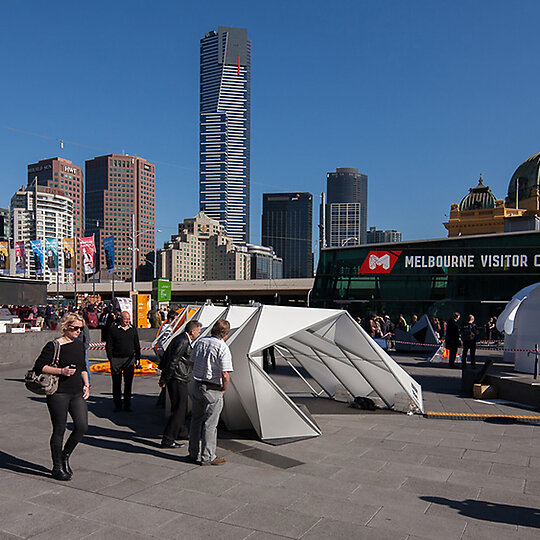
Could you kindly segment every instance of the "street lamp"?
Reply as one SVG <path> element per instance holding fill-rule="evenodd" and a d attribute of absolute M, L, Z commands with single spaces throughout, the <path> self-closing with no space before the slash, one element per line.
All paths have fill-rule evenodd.
<path fill-rule="evenodd" d="M 356 237 L 351 237 L 344 239 L 342 242 L 342 247 L 343 247 L 351 240 L 356 240 L 358 243 L 358 238 Z"/>
<path fill-rule="evenodd" d="M 132 234 L 130 238 L 132 242 L 132 248 L 131 246 L 132 254 L 132 270 L 131 289 L 133 293 L 135 290 L 135 276 L 136 260 L 135 253 L 138 248 L 136 248 L 136 240 L 140 235 L 154 230 L 153 228 L 142 230 L 136 233 L 135 228 L 135 214 L 132 214 Z M 154 277 L 156 273 L 155 264 L 154 266 Z M 162 232 L 160 229 L 156 232 Z"/>

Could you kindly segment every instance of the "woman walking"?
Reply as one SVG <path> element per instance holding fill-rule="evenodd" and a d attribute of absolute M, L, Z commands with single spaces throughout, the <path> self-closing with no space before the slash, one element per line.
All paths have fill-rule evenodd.
<path fill-rule="evenodd" d="M 56 340 L 60 346 L 58 364 L 54 368 L 55 345 L 52 341 L 46 344 L 36 362 L 34 368 L 36 374 L 47 373 L 59 376 L 58 390 L 53 394 L 47 396 L 47 404 L 53 428 L 50 443 L 53 466 L 52 471 L 52 477 L 58 480 L 66 481 L 71 479 L 73 473 L 69 463 L 69 457 L 87 430 L 88 424 L 88 412 L 86 400 L 89 396 L 89 382 L 87 370 L 85 363 L 85 351 L 83 343 L 77 338 L 84 325 L 84 319 L 77 313 L 68 313 L 63 319 L 61 323 L 62 336 Z M 63 441 L 66 428 L 68 411 L 73 421 L 74 429 L 63 447 Z"/>

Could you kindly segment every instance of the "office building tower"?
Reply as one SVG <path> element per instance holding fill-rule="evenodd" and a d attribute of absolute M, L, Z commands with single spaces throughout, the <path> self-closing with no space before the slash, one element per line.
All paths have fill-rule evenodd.
<path fill-rule="evenodd" d="M 375 227 L 370 227 L 367 233 L 367 244 L 378 243 L 383 243 L 402 242 L 402 233 L 396 230 L 379 230 Z"/>
<path fill-rule="evenodd" d="M 223 225 L 207 216 L 203 212 L 199 212 L 194 218 L 188 218 L 178 225 L 178 235 L 173 236 L 159 253 L 159 275 L 173 281 L 232 280 L 241 280 L 250 279 L 250 256 L 246 247 L 234 244 L 232 238 L 227 236 Z"/>
<path fill-rule="evenodd" d="M 283 259 L 283 278 L 302 278 L 313 277 L 312 226 L 312 193 L 265 193 L 263 197 L 262 232 L 262 244 L 273 248 L 277 256 Z"/>
<path fill-rule="evenodd" d="M 43 251 L 45 247 L 45 238 L 57 238 L 58 252 L 58 283 L 72 283 L 74 278 L 73 273 L 65 273 L 63 259 L 60 255 L 63 238 L 74 238 L 75 211 L 75 205 L 71 197 L 65 196 L 64 190 L 34 184 L 30 186 L 23 186 L 11 197 L 10 210 L 10 225 L 14 244 L 23 240 L 25 247 L 27 268 L 25 276 L 45 280 L 55 284 L 57 280 L 57 273 L 49 271 L 48 265 L 44 265 L 44 273 L 36 275 L 35 262 L 30 244 L 30 240 L 41 240 Z"/>
<path fill-rule="evenodd" d="M 340 247 L 344 245 L 356 245 L 366 243 L 367 223 L 367 194 L 368 176 L 358 172 L 357 168 L 337 168 L 335 172 L 327 173 L 327 197 L 325 213 L 326 219 L 326 225 L 325 238 L 327 247 Z"/>
<path fill-rule="evenodd" d="M 10 228 L 9 209 L 0 208 L 0 241 L 8 241 L 11 239 L 10 232 Z"/>
<path fill-rule="evenodd" d="M 209 31 L 201 41 L 200 60 L 200 208 L 208 216 L 219 221 L 225 228 L 226 233 L 236 243 L 249 242 L 250 190 L 250 113 L 251 43 L 247 36 L 247 30 L 240 28 L 219 27 L 217 31 Z"/>
<path fill-rule="evenodd" d="M 246 244 L 248 252 L 251 257 L 251 279 L 283 279 L 283 262 L 281 258 L 277 256 L 274 250 L 270 247 L 263 246 L 252 244 Z"/>
<path fill-rule="evenodd" d="M 36 181 L 38 186 L 48 187 L 59 190 L 57 194 L 72 198 L 74 211 L 73 236 L 78 237 L 84 236 L 84 203 L 83 199 L 84 191 L 84 181 L 81 167 L 75 165 L 69 160 L 59 157 L 55 157 L 38 161 L 37 163 L 29 164 L 27 168 L 27 185 L 31 187 Z M 83 275 L 81 265 L 77 262 L 77 281 L 82 281 Z M 78 255 L 76 261 L 80 260 Z"/>
<path fill-rule="evenodd" d="M 130 280 L 132 275 L 132 218 L 134 214 L 135 244 L 135 270 L 136 280 L 151 280 L 153 273 L 155 238 L 155 165 L 140 157 L 120 154 L 112 154 L 94 158 L 85 163 L 86 186 L 85 199 L 85 230 L 86 236 L 94 235 L 96 247 L 99 251 L 98 265 L 102 278 L 107 277 L 105 254 L 102 240 L 113 235 L 115 250 L 115 279 Z"/>

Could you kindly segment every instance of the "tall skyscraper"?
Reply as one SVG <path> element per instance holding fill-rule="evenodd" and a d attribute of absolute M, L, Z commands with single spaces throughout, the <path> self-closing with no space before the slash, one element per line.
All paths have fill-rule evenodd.
<path fill-rule="evenodd" d="M 326 233 L 326 247 L 340 247 L 345 244 L 347 245 L 364 244 L 367 240 L 367 194 L 368 176 L 358 172 L 357 168 L 337 168 L 335 172 L 327 173 Z"/>
<path fill-rule="evenodd" d="M 226 234 L 236 242 L 249 242 L 250 188 L 250 97 L 251 71 L 251 42 L 247 37 L 247 29 L 220 27 L 217 31 L 208 32 L 201 41 L 200 56 L 200 208 L 208 216 L 219 221 L 225 228 Z"/>
<path fill-rule="evenodd" d="M 45 159 L 33 164 L 29 164 L 27 168 L 27 185 L 32 186 L 36 180 L 38 186 L 47 187 L 60 190 L 58 193 L 70 198 L 73 202 L 73 235 L 76 237 L 84 236 L 84 204 L 83 200 L 84 184 L 82 168 L 74 164 L 69 160 L 58 157 Z M 80 264 L 77 264 L 77 280 L 80 281 L 83 276 Z"/>
<path fill-rule="evenodd" d="M 262 234 L 262 245 L 272 247 L 278 257 L 283 258 L 283 278 L 300 278 L 313 277 L 312 226 L 312 193 L 268 193 L 263 195 Z"/>
<path fill-rule="evenodd" d="M 132 214 L 135 219 L 136 280 L 150 280 L 154 272 L 148 261 L 154 262 L 155 232 L 155 166 L 141 157 L 118 154 L 112 154 L 94 158 L 86 162 L 85 231 L 87 236 L 95 235 L 96 247 L 100 254 L 98 260 L 99 269 L 104 270 L 106 266 L 105 254 L 102 243 L 103 238 L 114 236 L 115 254 L 115 279 L 126 280 L 130 279 L 132 274 Z"/>

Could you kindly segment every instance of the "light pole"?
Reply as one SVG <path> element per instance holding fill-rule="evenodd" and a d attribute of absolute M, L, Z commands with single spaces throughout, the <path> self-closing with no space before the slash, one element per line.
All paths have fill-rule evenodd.
<path fill-rule="evenodd" d="M 358 243 L 358 238 L 356 237 L 348 237 L 342 241 L 342 247 L 346 246 L 347 243 L 351 240 L 356 240 Z"/>
<path fill-rule="evenodd" d="M 136 248 L 136 240 L 140 235 L 154 230 L 153 228 L 143 230 L 136 232 L 135 229 L 135 214 L 132 214 L 131 218 L 132 230 L 131 238 L 132 244 L 131 251 L 132 249 L 132 268 L 131 287 L 131 291 L 135 293 L 135 278 L 136 258 L 135 253 L 138 248 Z M 154 263 L 154 279 L 156 275 L 156 266 Z M 159 228 L 156 232 L 162 232 Z M 147 259 L 146 262 L 150 262 Z"/>

